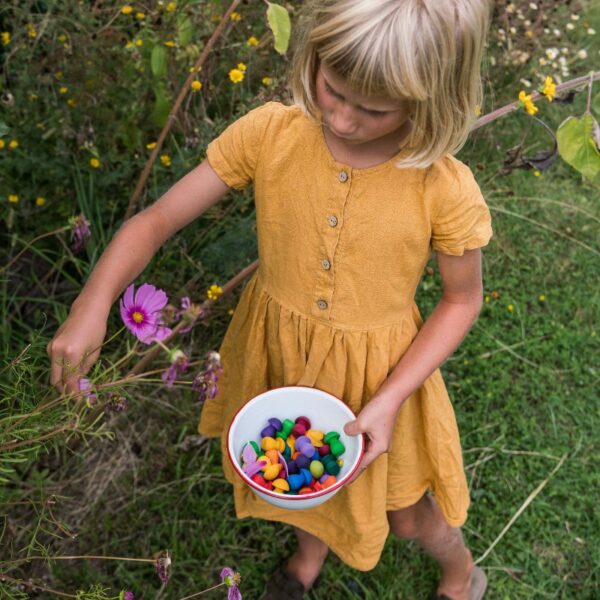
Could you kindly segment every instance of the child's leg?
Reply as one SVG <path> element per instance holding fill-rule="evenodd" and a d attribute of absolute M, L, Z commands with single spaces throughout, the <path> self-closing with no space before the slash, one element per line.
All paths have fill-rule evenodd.
<path fill-rule="evenodd" d="M 388 512 L 388 519 L 391 530 L 394 534 L 403 539 L 415 539 L 439 564 L 443 573 L 437 591 L 439 595 L 445 594 L 453 600 L 469 600 L 469 595 L 471 576 L 474 566 L 470 551 L 466 548 L 460 529 L 450 527 L 445 520 L 438 506 L 433 498 L 427 495 L 414 505 L 404 509 Z"/>
<path fill-rule="evenodd" d="M 304 585 L 306 591 L 312 586 L 318 575 L 328 553 L 328 548 L 326 544 L 313 535 L 298 528 L 294 528 L 298 541 L 298 547 L 295 553 L 291 557 L 286 566 L 286 571 L 292 576 Z"/>

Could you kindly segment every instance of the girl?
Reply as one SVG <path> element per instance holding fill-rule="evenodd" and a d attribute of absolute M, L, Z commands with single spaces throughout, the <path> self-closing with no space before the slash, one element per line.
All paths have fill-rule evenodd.
<path fill-rule="evenodd" d="M 307 511 L 284 511 L 262 501 L 237 478 L 225 457 L 224 473 L 234 487 L 236 514 L 280 521 L 295 526 L 298 550 L 267 584 L 265 599 L 302 598 L 317 577 L 329 548 L 354 569 L 369 570 L 376 566 L 390 528 L 398 537 L 416 540 L 442 567 L 437 597 L 455 600 L 480 600 L 486 587 L 485 574 L 475 565 L 458 529 L 465 522 L 469 501 L 456 422 L 438 367 L 454 350 L 477 317 L 482 297 L 480 249 L 491 237 L 490 215 L 470 170 L 452 156 L 465 141 L 480 98 L 480 65 L 488 19 L 486 0 L 319 0 L 307 4 L 291 78 L 294 106 L 270 102 L 235 122 L 207 148 L 207 160 L 176 184 L 152 206 L 124 224 L 107 249 L 49 347 L 54 385 L 75 391 L 78 379 L 98 356 L 85 351 L 100 345 L 105 335 L 106 315 L 117 296 L 140 272 L 166 239 L 223 197 L 229 189 L 254 184 L 260 265 L 244 291 L 221 348 L 224 372 L 218 397 L 204 404 L 199 429 L 203 435 L 225 438 L 228 424 L 242 402 L 270 388 L 291 385 L 314 386 L 344 399 L 359 417 L 344 427 L 348 435 L 366 434 L 369 444 L 357 478 L 329 501 Z M 412 298 L 431 252 L 435 250 L 443 284 L 443 296 L 424 325 Z M 80 375 L 62 367 L 83 361 Z"/>

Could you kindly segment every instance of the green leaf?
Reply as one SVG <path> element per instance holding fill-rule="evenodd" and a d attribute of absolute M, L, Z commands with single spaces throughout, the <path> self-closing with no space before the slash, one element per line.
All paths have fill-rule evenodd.
<path fill-rule="evenodd" d="M 268 6 L 267 13 L 267 18 L 269 26 L 273 33 L 275 42 L 274 45 L 276 51 L 281 54 L 285 54 L 287 50 L 289 43 L 291 31 L 291 23 L 288 11 L 284 7 L 267 1 Z"/>
<path fill-rule="evenodd" d="M 600 173 L 600 153 L 594 137 L 594 130 L 598 125 L 591 113 L 587 113 L 580 118 L 569 117 L 560 125 L 557 131 L 557 137 L 559 153 L 564 160 L 578 171 L 587 179 L 592 180 Z"/>
<path fill-rule="evenodd" d="M 9 130 L 9 128 L 4 122 L 0 121 L 0 137 L 2 137 L 8 134 Z"/>
<path fill-rule="evenodd" d="M 599 116 L 600 116 L 600 92 L 593 98 L 592 103 L 592 108 L 595 113 Z"/>
<path fill-rule="evenodd" d="M 153 74 L 156 79 L 161 79 L 165 77 L 167 72 L 167 52 L 165 47 L 157 45 L 152 49 L 151 60 L 151 69 Z"/>
<path fill-rule="evenodd" d="M 155 102 L 151 117 L 153 123 L 161 129 L 165 124 L 170 111 L 170 103 L 164 92 L 164 86 L 161 84 L 154 87 L 155 98 Z"/>
<path fill-rule="evenodd" d="M 192 22 L 189 17 L 184 16 L 186 15 L 181 15 L 178 19 L 178 34 L 179 46 L 181 47 L 185 46 L 191 42 L 193 33 L 193 26 Z"/>

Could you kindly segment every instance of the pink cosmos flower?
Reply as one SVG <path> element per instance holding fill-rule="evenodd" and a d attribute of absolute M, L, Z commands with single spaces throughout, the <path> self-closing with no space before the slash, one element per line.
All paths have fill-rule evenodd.
<path fill-rule="evenodd" d="M 241 577 L 239 573 L 235 572 L 229 567 L 224 567 L 220 574 L 221 581 L 227 585 L 228 591 L 228 600 L 242 600 L 242 596 L 239 590 L 238 586 L 241 581 Z"/>
<path fill-rule="evenodd" d="M 134 284 L 130 285 L 126 290 L 120 302 L 120 312 L 122 320 L 129 330 L 143 343 L 149 344 L 155 341 L 161 341 L 170 335 L 172 330 L 162 324 L 161 313 L 168 300 L 166 293 L 152 285 L 147 283 L 140 286 L 134 295 Z"/>

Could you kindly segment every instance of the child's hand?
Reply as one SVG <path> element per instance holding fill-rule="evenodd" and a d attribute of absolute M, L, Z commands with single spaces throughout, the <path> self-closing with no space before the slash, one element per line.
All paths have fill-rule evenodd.
<path fill-rule="evenodd" d="M 99 356 L 102 343 L 106 334 L 106 317 L 90 307 L 73 308 L 69 316 L 60 327 L 48 345 L 47 350 L 51 363 L 51 373 L 50 382 L 62 393 L 75 393 L 79 392 L 78 380 L 88 372 Z"/>
<path fill-rule="evenodd" d="M 348 483 L 353 482 L 380 454 L 391 451 L 392 437 L 398 409 L 383 395 L 372 399 L 361 411 L 356 420 L 346 423 L 343 429 L 347 435 L 353 435 L 366 434 L 366 449 L 358 469 Z"/>

